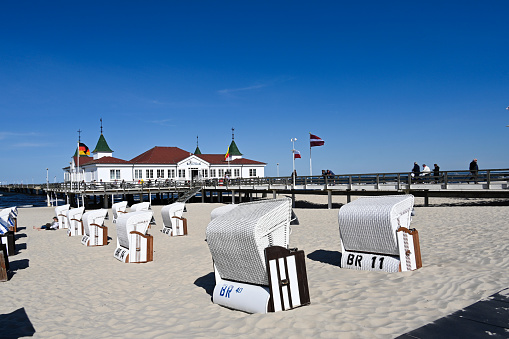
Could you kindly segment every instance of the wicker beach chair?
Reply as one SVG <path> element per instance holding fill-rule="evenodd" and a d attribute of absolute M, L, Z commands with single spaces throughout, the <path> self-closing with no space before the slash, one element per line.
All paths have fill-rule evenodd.
<path fill-rule="evenodd" d="M 76 208 L 70 209 L 67 212 L 67 221 L 69 226 L 67 230 L 68 237 L 69 236 L 82 236 L 83 234 L 83 227 L 82 218 L 84 211 L 84 206 Z"/>
<path fill-rule="evenodd" d="M 55 207 L 55 213 L 58 220 L 59 226 L 60 229 L 64 229 L 68 228 L 67 219 L 67 211 L 69 210 L 70 206 L 69 204 L 65 204 L 67 205 L 63 205 Z"/>
<path fill-rule="evenodd" d="M 127 213 L 127 201 L 120 201 L 122 202 L 114 203 L 112 206 L 113 218 L 112 222 L 115 223 L 121 213 Z"/>
<path fill-rule="evenodd" d="M 289 241 L 291 214 L 291 199 L 284 198 L 239 204 L 227 211 L 226 208 L 212 219 L 206 230 L 206 238 L 213 260 L 216 277 L 216 284 L 213 295 L 213 302 L 227 307 L 244 311 L 250 313 L 264 313 L 290 309 L 309 303 L 309 298 L 304 251 L 288 250 Z"/>
<path fill-rule="evenodd" d="M 82 216 L 83 229 L 84 233 L 81 242 L 83 245 L 90 246 L 100 246 L 107 245 L 108 234 L 108 230 L 106 226 L 104 226 L 104 221 L 108 216 L 108 209 L 99 209 L 85 212 Z"/>
<path fill-rule="evenodd" d="M 343 250 L 340 267 L 361 270 L 393 272 L 415 270 L 422 266 L 420 255 L 420 250 L 417 230 L 409 228 L 415 198 L 411 195 L 396 195 L 392 196 L 363 197 L 347 204 L 340 209 L 338 216 L 340 236 Z"/>
<path fill-rule="evenodd" d="M 2 218 L 9 223 L 9 229 L 14 232 L 17 232 L 17 217 L 18 211 L 16 206 L 12 207 L 6 208 L 0 211 L 0 218 Z"/>
<path fill-rule="evenodd" d="M 15 255 L 15 233 L 17 225 L 17 210 L 16 206 L 11 208 L 7 208 L 0 211 L 0 243 L 6 245 L 6 251 L 7 255 Z"/>
<path fill-rule="evenodd" d="M 163 227 L 162 232 L 170 236 L 180 236 L 187 235 L 187 218 L 182 217 L 185 207 L 185 203 L 181 202 L 176 202 L 165 206 L 161 209 L 161 213 L 163 221 Z"/>
<path fill-rule="evenodd" d="M 130 212 L 142 211 L 146 211 L 150 210 L 150 203 L 148 202 L 140 202 L 142 203 L 133 204 L 130 208 Z"/>
<path fill-rule="evenodd" d="M 149 234 L 147 232 L 149 224 L 153 217 L 153 211 L 138 211 L 136 212 L 130 212 L 125 214 L 121 214 L 117 220 L 116 224 L 117 234 L 117 247 L 114 253 L 114 257 L 119 260 L 126 263 L 141 263 L 153 261 L 153 237 Z"/>

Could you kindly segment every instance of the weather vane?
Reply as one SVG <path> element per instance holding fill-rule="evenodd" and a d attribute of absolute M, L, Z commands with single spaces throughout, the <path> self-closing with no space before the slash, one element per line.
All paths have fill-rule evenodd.
<path fill-rule="evenodd" d="M 80 128 L 77 132 L 79 133 L 79 143 L 80 141 L 80 136 L 82 131 L 81 130 Z"/>
<path fill-rule="evenodd" d="M 101 119 L 100 117 L 100 122 L 101 136 L 103 133 L 102 118 Z"/>
<path fill-rule="evenodd" d="M 234 140 L 234 129 L 232 126 L 232 140 Z"/>

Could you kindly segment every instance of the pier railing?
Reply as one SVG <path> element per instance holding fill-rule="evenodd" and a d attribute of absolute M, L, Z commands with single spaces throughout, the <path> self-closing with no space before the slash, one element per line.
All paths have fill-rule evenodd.
<path fill-rule="evenodd" d="M 118 191 L 132 192 L 148 190 L 167 190 L 178 191 L 196 187 L 201 187 L 205 189 L 229 189 L 234 188 L 257 189 L 319 189 L 348 190 L 354 187 L 364 186 L 374 189 L 386 188 L 391 189 L 401 189 L 419 186 L 447 189 L 452 185 L 458 187 L 462 185 L 466 188 L 474 186 L 466 186 L 472 184 L 483 184 L 483 188 L 506 188 L 509 181 L 509 169 L 489 169 L 479 171 L 475 173 L 468 171 L 440 171 L 437 176 L 434 172 L 414 174 L 410 172 L 392 173 L 376 173 L 309 176 L 296 176 L 294 185 L 293 177 L 264 177 L 242 178 L 204 178 L 189 180 L 173 180 L 167 179 L 130 182 L 120 181 L 86 183 L 82 182 L 49 183 L 41 184 L 18 184 L 0 185 L 5 188 L 15 188 L 62 192 L 95 192 Z M 491 187 L 493 183 L 499 183 L 495 187 Z"/>

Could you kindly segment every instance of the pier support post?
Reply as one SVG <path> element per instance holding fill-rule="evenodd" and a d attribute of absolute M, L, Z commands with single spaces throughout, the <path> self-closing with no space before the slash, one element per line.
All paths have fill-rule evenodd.
<path fill-rule="evenodd" d="M 107 209 L 108 207 L 108 197 L 109 196 L 105 195 L 103 197 L 103 208 Z"/>
<path fill-rule="evenodd" d="M 276 199 L 277 196 L 276 191 L 277 190 L 273 190 L 273 199 Z"/>
<path fill-rule="evenodd" d="M 328 209 L 332 209 L 332 191 L 330 190 L 328 190 Z"/>
<path fill-rule="evenodd" d="M 231 195 L 232 199 L 232 204 L 235 204 L 235 191 L 234 190 L 230 191 L 233 193 Z"/>
<path fill-rule="evenodd" d="M 424 197 L 424 206 L 427 207 L 429 206 L 429 196 L 426 194 Z"/>
<path fill-rule="evenodd" d="M 295 193 L 292 193 L 292 208 L 296 207 L 295 206 Z"/>
<path fill-rule="evenodd" d="M 205 199 L 206 191 L 202 189 L 201 192 L 201 202 L 204 203 L 205 201 Z"/>
<path fill-rule="evenodd" d="M 350 203 L 351 201 L 351 194 L 347 194 L 347 203 Z"/>

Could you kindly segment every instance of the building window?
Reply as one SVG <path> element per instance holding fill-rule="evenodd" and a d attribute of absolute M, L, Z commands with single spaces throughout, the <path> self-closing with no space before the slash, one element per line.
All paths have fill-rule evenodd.
<path fill-rule="evenodd" d="M 168 178 L 175 178 L 175 170 L 173 169 L 168 169 Z"/>
<path fill-rule="evenodd" d="M 212 177 L 216 177 L 216 170 L 215 169 L 211 169 L 210 172 L 210 176 Z"/>
<path fill-rule="evenodd" d="M 249 169 L 249 175 L 252 177 L 256 177 L 256 169 Z"/>
<path fill-rule="evenodd" d="M 220 169 L 218 170 L 219 172 L 219 177 L 224 177 L 224 169 Z"/>
<path fill-rule="evenodd" d="M 178 173 L 179 178 L 185 178 L 185 170 L 181 169 L 180 170 L 179 168 Z"/>
<path fill-rule="evenodd" d="M 164 178 L 164 170 L 162 169 L 158 169 L 157 172 L 157 178 Z"/>
<path fill-rule="evenodd" d="M 110 180 L 120 179 L 120 170 L 112 170 L 114 169 L 110 170 Z"/>
<path fill-rule="evenodd" d="M 208 178 L 208 170 L 206 169 L 202 169 L 202 177 L 206 178 L 207 176 Z"/>
<path fill-rule="evenodd" d="M 135 177 L 135 179 L 142 179 L 142 170 L 140 169 L 136 169 L 134 173 Z"/>
<path fill-rule="evenodd" d="M 146 172 L 146 178 L 149 179 L 153 178 L 153 170 L 151 169 L 147 169 Z"/>
<path fill-rule="evenodd" d="M 240 177 L 240 169 L 234 169 L 234 177 Z"/>

